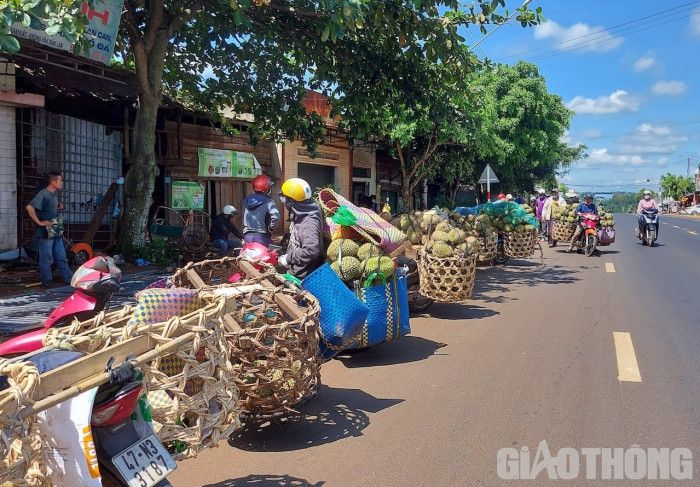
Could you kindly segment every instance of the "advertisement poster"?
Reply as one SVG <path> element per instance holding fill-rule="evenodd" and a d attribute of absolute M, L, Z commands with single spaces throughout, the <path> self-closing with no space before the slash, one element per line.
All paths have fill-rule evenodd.
<path fill-rule="evenodd" d="M 205 192 L 204 184 L 198 182 L 182 181 L 173 181 L 171 186 L 172 188 L 172 208 L 176 210 L 188 210 L 195 209 L 204 210 Z"/>
<path fill-rule="evenodd" d="M 89 59 L 110 65 L 113 56 L 124 0 L 94 0 L 92 8 L 85 1 L 82 5 L 82 11 L 88 19 L 88 24 L 86 28 L 86 34 L 91 44 Z M 31 24 L 27 27 L 20 23 L 13 24 L 10 32 L 17 37 L 27 39 L 52 48 L 67 51 L 73 51 L 73 44 L 60 35 L 50 35 L 44 30 L 45 26 L 34 19 Z"/>
<path fill-rule="evenodd" d="M 198 148 L 199 169 L 198 174 L 201 177 L 224 177 L 233 178 L 252 179 L 262 173 L 262 169 L 259 163 L 253 154 L 228 150 L 213 149 L 207 148 Z"/>

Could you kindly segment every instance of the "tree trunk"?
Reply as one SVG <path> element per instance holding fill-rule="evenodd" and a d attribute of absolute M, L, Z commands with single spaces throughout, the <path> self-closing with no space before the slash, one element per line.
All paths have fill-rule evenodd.
<path fill-rule="evenodd" d="M 169 28 L 159 29 L 150 44 L 141 39 L 132 41 L 136 72 L 139 83 L 139 103 L 136 114 L 133 132 L 133 146 L 125 183 L 125 212 L 120 226 L 119 245 L 126 250 L 145 245 L 146 241 L 145 232 L 155 184 L 155 179 L 158 173 L 155 157 L 155 148 L 157 117 L 162 95 L 162 80 L 169 39 Z"/>
<path fill-rule="evenodd" d="M 158 170 L 155 159 L 155 145 L 157 116 L 160 103 L 158 99 L 149 98 L 141 95 L 136 114 L 133 133 L 133 149 L 130 159 L 125 184 L 125 212 L 120 228 L 119 243 L 122 248 L 126 249 L 146 245 L 145 231 L 157 174 Z"/>

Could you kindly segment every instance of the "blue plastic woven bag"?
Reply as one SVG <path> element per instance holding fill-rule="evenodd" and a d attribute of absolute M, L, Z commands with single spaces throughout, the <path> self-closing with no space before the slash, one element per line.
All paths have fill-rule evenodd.
<path fill-rule="evenodd" d="M 326 262 L 302 281 L 302 288 L 308 291 L 318 299 L 320 305 L 321 357 L 326 360 L 331 358 L 350 344 L 359 334 L 367 318 L 369 310 L 332 270 Z"/>
<path fill-rule="evenodd" d="M 397 271 L 395 278 L 390 280 L 367 286 L 360 287 L 357 291 L 369 309 L 369 313 L 359 338 L 348 349 L 364 348 L 397 339 L 410 333 L 407 278 L 405 276 L 405 272 Z"/>

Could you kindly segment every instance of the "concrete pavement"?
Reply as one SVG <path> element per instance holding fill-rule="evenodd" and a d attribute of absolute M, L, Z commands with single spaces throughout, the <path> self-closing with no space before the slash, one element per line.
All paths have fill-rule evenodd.
<path fill-rule="evenodd" d="M 672 223 L 672 218 L 664 219 L 658 247 L 643 248 L 633 236 L 634 217 L 619 215 L 617 242 L 595 258 L 565 253 L 563 247 L 545 250 L 545 265 L 540 267 L 535 259 L 517 261 L 506 267 L 480 270 L 473 305 L 435 305 L 428 315 L 412 319 L 413 334 L 405 339 L 334 360 L 323 367 L 321 392 L 302 409 L 302 416 L 282 423 L 245 426 L 227 443 L 180 464 L 172 480 L 176 486 L 354 486 L 551 485 L 659 485 L 659 481 L 589 481 L 581 474 L 578 480 L 550 482 L 545 473 L 532 481 L 502 481 L 495 471 L 498 449 L 529 447 L 533 457 L 540 441 L 545 439 L 553 453 L 561 448 L 632 447 L 685 447 L 700 455 L 700 378 L 700 306 L 696 287 L 700 277 L 700 235 L 693 235 L 695 222 Z M 619 382 L 618 361 L 628 359 L 632 350 L 641 382 Z M 693 465 L 695 480 L 662 482 L 666 485 L 699 485 L 700 458 Z M 630 340 L 616 346 L 615 331 Z"/>

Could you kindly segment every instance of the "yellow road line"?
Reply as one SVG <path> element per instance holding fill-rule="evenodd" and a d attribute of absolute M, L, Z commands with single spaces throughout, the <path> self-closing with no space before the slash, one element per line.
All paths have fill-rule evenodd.
<path fill-rule="evenodd" d="M 613 263 L 605 263 L 605 268 L 607 273 L 615 273 L 616 271 Z"/>
<path fill-rule="evenodd" d="M 630 333 L 626 332 L 613 332 L 614 341 L 616 352 L 618 371 L 618 380 L 621 382 L 642 382 L 637 360 L 632 342 Z"/>

